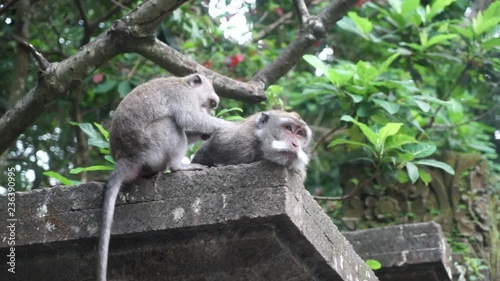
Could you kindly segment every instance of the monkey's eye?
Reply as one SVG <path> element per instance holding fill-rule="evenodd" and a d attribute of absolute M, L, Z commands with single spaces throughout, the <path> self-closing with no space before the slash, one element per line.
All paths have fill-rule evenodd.
<path fill-rule="evenodd" d="M 305 134 L 304 130 L 298 130 L 297 133 L 297 135 L 304 136 Z"/>
<path fill-rule="evenodd" d="M 217 103 L 214 99 L 210 99 L 209 103 L 209 107 L 212 108 L 213 108 L 217 107 Z"/>
<path fill-rule="evenodd" d="M 292 125 L 286 125 L 283 127 L 287 130 L 292 132 L 293 130 L 291 126 Z"/>

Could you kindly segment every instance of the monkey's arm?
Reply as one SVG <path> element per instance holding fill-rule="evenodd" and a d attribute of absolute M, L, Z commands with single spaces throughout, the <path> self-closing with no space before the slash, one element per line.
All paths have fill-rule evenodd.
<path fill-rule="evenodd" d="M 237 124 L 217 131 L 205 142 L 201 146 L 194 156 L 192 163 L 197 163 L 209 166 L 233 165 L 258 161 L 260 156 L 260 151 L 256 145 L 253 134 L 246 132 L 241 124 Z"/>
<path fill-rule="evenodd" d="M 188 144 L 190 144 L 203 140 L 208 140 L 211 136 L 212 135 L 206 134 L 198 134 L 200 133 L 186 131 L 187 141 L 188 139 Z"/>
<path fill-rule="evenodd" d="M 205 114 L 198 112 L 179 110 L 174 113 L 174 117 L 175 123 L 191 136 L 198 134 L 201 136 L 206 135 L 210 135 L 216 131 L 220 129 L 228 127 L 233 125 L 233 123 L 228 121 Z"/>

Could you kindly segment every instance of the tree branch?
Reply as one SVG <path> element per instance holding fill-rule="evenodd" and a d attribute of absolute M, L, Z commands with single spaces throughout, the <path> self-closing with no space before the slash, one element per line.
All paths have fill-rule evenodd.
<path fill-rule="evenodd" d="M 472 63 L 467 63 L 464 68 L 459 75 L 452 86 L 444 97 L 439 97 L 444 101 L 448 100 L 451 95 L 456 88 L 464 78 L 468 72 L 468 70 L 472 67 Z M 426 129 L 433 128 L 436 117 L 439 112 L 443 107 L 443 105 L 439 104 L 433 115 L 431 117 L 429 121 L 426 125 L 421 128 Z M 423 136 L 423 132 L 420 132 L 417 136 L 416 138 L 419 139 Z"/>
<path fill-rule="evenodd" d="M 293 17 L 293 13 L 292 12 L 288 12 L 281 17 L 276 21 L 271 24 L 268 25 L 261 30 L 253 40 L 253 42 L 257 42 L 267 36 L 267 34 L 268 34 L 273 31 L 280 26 Z M 306 8 L 307 10 L 307 6 L 314 5 L 316 5 L 322 1 L 320 0 L 315 0 L 310 2 L 306 3 Z M 304 21 L 301 20 L 301 25 Z M 309 13 L 308 16 L 309 18 Z"/>
<path fill-rule="evenodd" d="M 340 201 L 340 200 L 344 201 L 353 197 L 362 188 L 367 184 L 373 181 L 376 177 L 380 176 L 381 172 L 380 172 L 377 167 L 377 171 L 352 190 L 349 194 L 339 197 L 319 196 L 311 196 L 316 200 L 321 200 Z"/>
<path fill-rule="evenodd" d="M 459 123 L 453 124 L 436 124 L 431 128 L 429 129 L 447 129 L 456 128 L 467 124 L 473 122 L 480 120 L 489 115 L 497 111 L 497 110 L 500 106 L 499 104 L 497 104 L 493 106 L 493 107 L 486 111 L 470 119 Z"/>
<path fill-rule="evenodd" d="M 268 34 L 280 26 L 285 22 L 293 17 L 293 13 L 292 12 L 288 12 L 279 18 L 278 20 L 267 26 L 262 29 L 253 40 L 253 42 L 257 42 L 267 36 L 267 34 Z"/>
<path fill-rule="evenodd" d="M 50 63 L 40 52 L 38 52 L 34 46 L 25 41 L 20 37 L 16 35 L 12 35 L 12 38 L 16 40 L 19 44 L 21 46 L 25 48 L 30 52 L 31 52 L 36 61 L 38 62 L 40 70 L 44 71 L 49 67 Z"/>
<path fill-rule="evenodd" d="M 342 0 L 338 1 L 333 1 L 317 16 L 311 16 L 304 24 L 303 28 L 296 39 L 271 63 L 267 65 L 264 69 L 260 71 L 252 78 L 250 82 L 259 82 L 263 84 L 265 89 L 266 88 L 274 83 L 288 72 L 301 58 L 318 39 L 322 38 L 326 35 L 327 29 L 340 19 L 353 7 L 357 0 Z"/>
<path fill-rule="evenodd" d="M 30 57 L 29 50 L 25 48 L 22 43 L 18 42 L 12 81 L 9 90 L 7 100 L 6 109 L 12 108 L 15 103 L 24 95 L 25 91 L 28 72 L 30 64 Z M 30 17 L 30 5 L 29 0 L 23 0 L 17 5 L 16 18 L 17 23 L 15 24 L 14 35 L 20 39 L 29 37 Z M 4 170 L 6 164 L 5 160 L 8 158 L 9 154 L 6 149 L 4 153 L 0 153 L 0 170 Z M 16 1 L 11 1 L 4 6 L 3 6 L 0 15 L 5 11 L 3 8 L 8 8 L 9 4 L 11 5 Z"/>
<path fill-rule="evenodd" d="M 76 54 L 58 63 L 47 63 L 46 70 L 42 63 L 43 72 L 39 78 L 38 85 L 31 90 L 0 118 L 0 152 L 5 151 L 12 142 L 43 113 L 45 106 L 59 97 L 65 94 L 73 87 L 79 84 L 81 80 L 112 58 L 126 51 L 128 46 L 134 45 L 148 39 L 153 43 L 155 25 L 161 18 L 184 2 L 186 0 L 174 1 L 151 0 L 144 3 L 121 20 L 116 21 L 112 27 L 100 35 L 92 42 L 86 45 Z"/>
<path fill-rule="evenodd" d="M 111 17 L 121 9 L 128 9 L 127 5 L 128 5 L 134 1 L 135 0 L 128 0 L 123 3 L 121 3 L 114 1 L 112 2 L 116 5 L 105 14 L 96 19 L 95 19 L 90 22 L 89 21 L 89 26 L 94 29 L 95 28 L 102 22 L 106 20 Z"/>
<path fill-rule="evenodd" d="M 31 90 L 0 118 L 0 152 L 4 151 L 14 140 L 42 114 L 47 104 L 64 95 L 74 87 L 79 85 L 82 80 L 96 69 L 117 55 L 128 52 L 136 52 L 155 62 L 173 74 L 180 76 L 196 72 L 202 73 L 211 79 L 218 94 L 225 97 L 253 102 L 265 100 L 264 90 L 289 71 L 316 40 L 325 36 L 327 29 L 337 21 L 355 4 L 357 0 L 342 0 L 333 2 L 326 7 L 324 11 L 317 16 L 310 17 L 304 25 L 297 39 L 289 45 L 277 59 L 255 75 L 248 83 L 235 80 L 214 72 L 204 67 L 165 44 L 155 39 L 155 29 L 164 16 L 188 0 L 149 0 L 141 4 L 130 13 L 114 23 L 112 27 L 99 35 L 95 40 L 82 47 L 80 51 L 61 62 L 51 63 L 39 59 L 44 56 L 34 56 L 41 61 L 42 72 L 39 78 L 37 86 Z M 34 54 L 36 50 L 30 48 Z"/>
<path fill-rule="evenodd" d="M 306 22 L 309 19 L 310 15 L 307 7 L 304 1 L 305 0 L 295 0 L 294 3 L 296 7 L 298 13 L 302 24 Z"/>
<path fill-rule="evenodd" d="M 10 86 L 8 99 L 7 100 L 7 108 L 11 108 L 15 103 L 25 92 L 26 80 L 30 63 L 29 56 L 30 48 L 25 48 L 25 43 L 23 39 L 29 37 L 30 21 L 30 5 L 29 0 L 21 0 L 17 6 L 16 17 L 15 34 L 12 36 L 18 41 L 17 48 L 17 52 L 15 60 L 14 73 L 12 82 Z"/>
<path fill-rule="evenodd" d="M 10 1 L 3 5 L 4 6 L 0 8 L 0 15 L 1 15 L 6 11 L 14 4 L 19 0 L 12 0 Z"/>
<path fill-rule="evenodd" d="M 259 102 L 265 100 L 264 85 L 254 82 L 247 83 L 235 80 L 223 75 L 217 73 L 201 65 L 162 42 L 156 39 L 154 44 L 150 44 L 146 42 L 142 44 L 135 45 L 131 50 L 149 59 L 164 68 L 171 73 L 177 76 L 184 76 L 193 73 L 199 73 L 203 74 L 213 81 L 215 90 L 219 96 L 250 102 Z"/>
<path fill-rule="evenodd" d="M 328 137 L 332 135 L 340 129 L 341 127 L 342 126 L 338 125 L 337 126 L 328 131 L 327 133 L 322 135 L 320 139 L 318 140 L 314 146 L 313 151 L 313 152 L 317 150 L 319 146 L 323 144 L 323 142 L 325 142 Z"/>

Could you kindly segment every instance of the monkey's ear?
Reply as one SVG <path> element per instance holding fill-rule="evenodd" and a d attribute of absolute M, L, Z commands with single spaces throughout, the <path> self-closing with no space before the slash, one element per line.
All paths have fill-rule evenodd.
<path fill-rule="evenodd" d="M 262 112 L 256 122 L 257 127 L 259 127 L 263 125 L 268 121 L 270 117 L 268 113 L 264 112 Z"/>
<path fill-rule="evenodd" d="M 302 120 L 300 116 L 297 112 L 290 112 L 294 117 L 300 120 Z"/>
<path fill-rule="evenodd" d="M 192 87 L 196 87 L 202 84 L 203 82 L 202 78 L 201 76 L 197 74 L 192 74 L 188 79 L 188 84 Z"/>

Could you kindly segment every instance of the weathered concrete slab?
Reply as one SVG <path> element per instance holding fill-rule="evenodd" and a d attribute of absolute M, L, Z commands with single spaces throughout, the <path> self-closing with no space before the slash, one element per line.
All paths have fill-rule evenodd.
<path fill-rule="evenodd" d="M 378 261 L 382 264 L 382 269 L 375 272 L 381 281 L 398 281 L 402 280 L 409 281 L 442 281 L 451 280 L 451 253 L 441 229 L 440 225 L 434 222 L 424 223 L 408 224 L 360 231 L 344 232 L 345 237 L 351 242 L 356 252 L 364 259 L 374 259 Z"/>
<path fill-rule="evenodd" d="M 117 203 L 110 247 L 109 280 L 170 280 L 205 281 L 271 280 L 275 281 L 328 280 L 379 280 L 359 257 L 351 246 L 304 188 L 298 176 L 271 164 L 255 163 L 249 165 L 231 166 L 198 171 L 173 173 L 148 179 L 140 179 L 122 189 Z M 0 280 L 94 280 L 99 217 L 104 184 L 90 183 L 71 187 L 57 187 L 16 194 L 16 210 L 15 251 L 16 275 L 6 273 L 8 267 L 5 262 L 0 263 Z M 5 258 L 10 251 L 6 244 L 9 233 L 4 225 L 7 220 L 3 209 L 0 216 L 0 256 Z M 0 195 L 0 206 L 6 206 L 7 198 Z"/>

